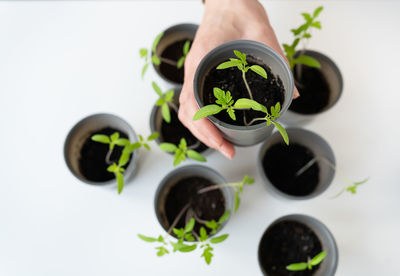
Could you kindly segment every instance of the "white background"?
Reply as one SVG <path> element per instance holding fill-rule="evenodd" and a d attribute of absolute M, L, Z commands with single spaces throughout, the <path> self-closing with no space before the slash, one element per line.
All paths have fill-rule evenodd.
<path fill-rule="evenodd" d="M 257 257 L 258 242 L 264 230 L 275 218 L 292 213 L 302 213 L 314 216 L 324 222 L 334 235 L 338 244 L 340 257 L 337 275 L 400 275 L 398 250 L 400 230 L 399 209 L 400 185 L 398 112 L 399 108 L 400 2 L 333 1 L 323 2 L 325 9 L 321 15 L 323 30 L 314 32 L 310 47 L 326 54 L 335 60 L 342 72 L 345 86 L 342 97 L 336 106 L 306 127 L 323 136 L 332 146 L 339 166 L 350 179 L 359 180 L 370 175 L 370 181 L 360 188 L 357 195 L 346 194 L 335 200 L 328 199 L 341 188 L 342 183 L 337 175 L 329 190 L 316 199 L 303 202 L 290 202 L 272 197 L 264 187 L 256 170 L 256 158 L 259 146 L 238 149 L 236 158 L 229 162 L 216 152 L 209 155 L 207 165 L 216 169 L 230 181 L 237 180 L 246 172 L 258 181 L 243 192 L 241 207 L 223 231 L 230 234 L 229 239 L 215 248 L 215 256 L 210 267 L 206 265 L 198 252 L 186 255 L 178 254 L 157 258 L 152 245 L 143 242 L 137 238 L 137 233 L 152 235 L 163 233 L 156 219 L 153 206 L 154 193 L 160 180 L 173 168 L 171 158 L 153 145 L 152 153 L 143 152 L 138 174 L 119 196 L 114 186 L 100 187 L 86 185 L 74 178 L 65 165 L 62 152 L 65 136 L 73 125 L 85 116 L 99 112 L 110 112 L 124 117 L 138 133 L 149 135 L 149 115 L 156 97 L 151 88 L 151 80 L 160 80 L 151 70 L 143 81 L 139 78 L 143 62 L 138 57 L 139 47 L 150 46 L 154 36 L 171 25 L 184 22 L 200 23 L 203 7 L 199 1 L 71 2 L 0 2 L 0 11 L 0 275 L 228 275 L 260 275 Z M 321 3 L 316 1 L 265 1 L 265 5 L 280 42 L 291 42 L 290 30 L 302 23 L 300 12 L 311 11 Z M 164 89 L 170 88 L 166 83 L 158 81 Z"/>

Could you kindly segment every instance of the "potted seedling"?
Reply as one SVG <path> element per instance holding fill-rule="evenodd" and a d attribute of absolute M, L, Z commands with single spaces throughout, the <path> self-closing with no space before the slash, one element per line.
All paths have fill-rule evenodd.
<path fill-rule="evenodd" d="M 204 156 L 193 149 L 196 145 L 188 147 L 185 138 L 181 138 L 179 145 L 177 145 L 170 143 L 161 143 L 160 145 L 160 149 L 166 152 L 175 154 L 174 155 L 174 159 L 173 164 L 175 166 L 179 165 L 182 161 L 184 161 L 188 158 L 201 162 L 206 162 L 206 158 Z"/>
<path fill-rule="evenodd" d="M 115 132 L 109 136 L 105 134 L 102 134 L 104 130 L 102 130 L 91 136 L 91 140 L 99 143 L 108 145 L 108 150 L 104 160 L 107 165 L 107 172 L 113 173 L 117 181 L 119 195 L 122 191 L 124 186 L 124 173 L 128 164 L 132 154 L 137 150 L 142 147 L 147 148 L 145 149 L 150 150 L 150 145 L 149 147 L 148 142 L 154 140 L 158 137 L 158 133 L 156 132 L 148 136 L 145 140 L 142 135 L 138 135 L 140 141 L 132 143 L 129 139 L 121 138 L 119 132 Z M 123 148 L 119 158 L 116 160 L 112 160 L 113 153 L 116 147 L 118 146 Z"/>
<path fill-rule="evenodd" d="M 152 82 L 153 89 L 158 97 L 155 103 L 150 116 L 150 128 L 152 132 L 157 132 L 161 135 L 156 139 L 157 144 L 166 143 L 170 143 L 178 146 L 183 138 L 186 141 L 187 147 L 199 153 L 204 154 L 210 149 L 202 143 L 182 124 L 178 118 L 179 100 L 179 96 L 180 90 L 176 89 L 170 89 L 164 93 L 156 83 Z"/>
<path fill-rule="evenodd" d="M 287 128 L 287 132 L 291 140 L 289 147 L 282 142 L 279 133 L 275 133 L 265 141 L 260 150 L 258 158 L 258 169 L 268 189 L 276 195 L 289 199 L 309 199 L 317 196 L 324 192 L 329 186 L 334 178 L 335 170 L 330 166 L 321 163 L 320 159 L 323 158 L 327 160 L 335 167 L 335 159 L 333 151 L 326 141 L 318 135 L 308 130 L 293 128 Z M 317 162 L 307 165 L 315 156 L 318 156 Z M 300 173 L 297 172 L 305 166 L 308 167 Z"/>
<path fill-rule="evenodd" d="M 121 118 L 111 114 L 96 114 L 87 117 L 78 122 L 70 131 L 67 136 L 64 146 L 64 156 L 66 163 L 72 174 L 80 180 L 86 183 L 96 185 L 112 184 L 117 182 L 116 177 L 119 184 L 119 191 L 122 191 L 121 180 L 128 181 L 136 172 L 138 165 L 138 151 L 132 151 L 128 154 L 123 154 L 125 145 L 139 143 L 142 145 L 131 126 L 126 121 Z M 94 134 L 107 136 L 110 143 L 101 143 L 91 140 Z M 116 165 L 111 167 L 112 163 Z"/>
<path fill-rule="evenodd" d="M 226 234 L 215 236 L 222 228 L 226 223 L 230 216 L 232 210 L 236 211 L 240 203 L 239 194 L 243 191 L 243 187 L 255 181 L 246 175 L 240 182 L 232 183 L 228 183 L 216 172 L 206 167 L 200 166 L 186 166 L 175 170 L 168 174 L 161 182 L 156 192 L 155 203 L 156 215 L 161 225 L 167 233 L 166 235 L 160 235 L 156 237 L 151 237 L 139 234 L 139 238 L 147 242 L 156 243 L 157 256 L 161 256 L 178 251 L 184 253 L 196 250 L 201 252 L 201 256 L 207 264 L 210 264 L 213 256 L 213 245 L 224 241 L 229 236 Z"/>
<path fill-rule="evenodd" d="M 332 182 L 336 171 L 343 180 L 344 186 L 339 193 L 331 198 L 336 198 L 346 191 L 350 193 L 355 194 L 359 186 L 367 181 L 368 178 L 361 181 L 354 182 L 347 179 L 337 167 L 333 151 L 327 142 L 320 136 L 308 130 L 295 128 L 288 128 L 287 132 L 291 139 L 291 144 L 288 146 L 281 142 L 280 135 L 277 133 L 273 134 L 263 145 L 260 150 L 258 160 L 258 169 L 268 189 L 276 195 L 288 199 L 308 199 L 316 197 L 325 191 Z"/>
<path fill-rule="evenodd" d="M 200 108 L 193 119 L 197 120 L 206 117 L 221 131 L 225 139 L 239 146 L 248 146 L 256 144 L 266 139 L 272 132 L 274 125 L 288 144 L 288 138 L 284 129 L 276 120 L 287 110 L 292 99 L 294 86 L 292 75 L 288 66 L 282 57 L 270 48 L 258 42 L 243 40 L 238 40 L 223 44 L 211 51 L 201 62 L 196 72 L 194 80 L 194 91 L 196 100 Z"/>
<path fill-rule="evenodd" d="M 303 215 L 289 215 L 280 218 L 273 222 L 265 231 L 260 241 L 258 251 L 258 259 L 260 267 L 264 275 L 272 276 L 295 275 L 332 276 L 336 273 L 338 259 L 338 250 L 333 236 L 324 224 L 314 218 Z"/>
<path fill-rule="evenodd" d="M 157 73 L 164 79 L 169 82 L 180 85 L 183 84 L 184 68 L 184 62 L 189 51 L 198 27 L 198 25 L 192 24 L 180 24 L 171 27 L 156 36 L 151 49 L 144 48 L 140 49 L 140 56 L 144 61 L 145 63 L 142 69 L 142 77 L 144 76 L 150 64 L 152 64 Z"/>
<path fill-rule="evenodd" d="M 341 95 L 343 86 L 343 81 L 340 71 L 336 65 L 331 59 L 319 52 L 306 49 L 314 29 L 321 29 L 321 24 L 318 17 L 324 7 L 317 7 L 312 14 L 310 13 L 301 13 L 305 21 L 297 28 L 291 30 L 294 36 L 294 41 L 290 44 L 282 44 L 295 80 L 295 84 L 299 91 L 300 97 L 292 101 L 288 111 L 282 119 L 286 124 L 305 123 L 316 117 L 314 116 L 329 109 L 337 102 Z M 302 50 L 296 49 L 302 44 Z"/>

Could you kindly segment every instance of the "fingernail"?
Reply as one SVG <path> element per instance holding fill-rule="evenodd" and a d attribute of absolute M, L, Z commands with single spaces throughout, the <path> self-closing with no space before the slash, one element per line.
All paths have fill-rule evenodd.
<path fill-rule="evenodd" d="M 231 160 L 232 160 L 233 157 L 230 149 L 228 145 L 227 144 L 223 144 L 219 149 L 220 152 L 226 157 Z"/>

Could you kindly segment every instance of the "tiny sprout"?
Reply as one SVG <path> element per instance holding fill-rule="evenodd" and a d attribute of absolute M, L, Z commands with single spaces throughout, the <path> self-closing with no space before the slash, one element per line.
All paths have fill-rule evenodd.
<path fill-rule="evenodd" d="M 156 132 L 150 135 L 145 141 L 141 135 L 139 135 L 139 141 L 132 144 L 128 139 L 124 138 L 120 138 L 119 132 L 116 132 L 109 136 L 101 134 L 96 134 L 91 137 L 93 141 L 102 143 L 109 144 L 109 150 L 105 158 L 105 162 L 109 165 L 107 169 L 108 172 L 114 173 L 118 184 L 118 191 L 119 195 L 122 191 L 124 186 L 124 179 L 123 174 L 125 171 L 124 166 L 128 163 L 130 156 L 132 152 L 138 149 L 142 146 L 149 150 L 150 148 L 147 142 L 153 140 L 157 138 L 159 134 Z M 118 162 L 111 162 L 110 157 L 115 146 L 116 145 L 125 147 L 124 148 Z"/>
<path fill-rule="evenodd" d="M 254 100 L 252 93 L 246 79 L 246 73 L 249 69 L 266 79 L 267 79 L 267 74 L 265 70 L 261 66 L 257 65 L 248 66 L 247 67 L 248 63 L 246 60 L 246 54 L 242 53 L 238 50 L 234 50 L 234 53 L 238 59 L 234 58 L 230 58 L 230 60 L 218 65 L 216 69 L 225 69 L 233 67 L 237 67 L 238 69 L 242 71 L 242 77 L 249 94 L 251 100 Z"/>
<path fill-rule="evenodd" d="M 175 153 L 174 156 L 174 160 L 173 165 L 176 166 L 180 164 L 181 162 L 186 160 L 186 157 L 201 162 L 206 162 L 206 158 L 202 155 L 196 151 L 192 149 L 196 146 L 196 144 L 188 147 L 185 138 L 181 138 L 179 145 L 177 146 L 171 143 L 161 143 L 160 145 L 160 149 L 166 152 L 171 152 Z"/>
<path fill-rule="evenodd" d="M 171 89 L 164 93 L 161 90 L 157 84 L 153 81 L 152 83 L 152 87 L 159 97 L 157 101 L 155 103 L 156 106 L 160 106 L 161 108 L 161 112 L 164 120 L 168 123 L 172 122 L 171 121 L 170 109 L 168 108 L 172 107 L 178 115 L 178 109 L 174 102 L 173 101 L 174 94 L 174 90 Z"/>
<path fill-rule="evenodd" d="M 296 64 L 302 64 L 307 65 L 311 67 L 320 68 L 321 66 L 319 62 L 313 58 L 309 56 L 303 55 L 306 48 L 306 44 L 305 43 L 303 49 L 300 54 L 300 55 L 295 58 L 296 51 L 296 47 L 297 47 L 300 41 L 304 40 L 308 41 L 311 37 L 311 28 L 321 29 L 321 25 L 320 21 L 316 21 L 316 19 L 320 13 L 324 8 L 321 6 L 314 11 L 312 15 L 308 13 L 301 13 L 306 22 L 296 29 L 291 30 L 295 38 L 291 45 L 283 44 L 283 47 L 291 69 L 293 69 Z"/>
<path fill-rule="evenodd" d="M 139 50 L 140 58 L 144 59 L 145 63 L 142 69 L 142 73 L 141 74 L 142 78 L 143 78 L 147 70 L 151 59 L 151 63 L 158 66 L 159 65 L 163 62 L 177 67 L 178 69 L 182 68 L 183 65 L 190 48 L 190 44 L 191 44 L 189 40 L 185 41 L 184 45 L 182 50 L 183 56 L 178 59 L 178 61 L 171 60 L 157 55 L 157 47 L 160 41 L 164 34 L 165 33 L 159 33 L 154 40 L 152 45 L 151 52 L 146 48 L 142 48 Z"/>
<path fill-rule="evenodd" d="M 313 266 L 317 266 L 319 264 L 323 261 L 327 254 L 325 251 L 323 251 L 321 252 L 311 259 L 308 256 L 308 261 L 306 262 L 296 263 L 286 266 L 286 269 L 290 271 L 302 271 L 308 269 L 308 270 L 312 270 L 313 268 Z"/>
<path fill-rule="evenodd" d="M 254 183 L 254 179 L 249 177 L 248 175 L 245 175 L 242 181 L 238 182 L 223 184 L 219 184 L 207 187 L 204 188 L 198 191 L 198 194 L 204 193 L 213 190 L 218 189 L 222 187 L 229 187 L 233 189 L 235 193 L 234 212 L 237 212 L 237 210 L 240 204 L 240 199 L 239 194 L 242 193 L 244 185 L 249 185 Z"/>
<path fill-rule="evenodd" d="M 262 118 L 255 118 L 249 124 L 244 120 L 245 125 L 248 126 L 252 124 L 257 121 L 266 121 L 268 127 L 272 124 L 277 128 L 284 140 L 287 145 L 289 144 L 289 138 L 286 131 L 284 127 L 276 121 L 280 116 L 280 102 L 276 103 L 276 105 L 271 107 L 270 112 L 268 112 L 267 108 L 263 105 L 253 100 L 245 98 L 238 99 L 235 103 L 229 91 L 226 92 L 216 87 L 214 89 L 214 95 L 216 99 L 216 104 L 207 105 L 198 110 L 194 115 L 193 120 L 198 120 L 208 116 L 217 114 L 223 110 L 227 110 L 229 115 L 232 120 L 236 120 L 235 110 L 251 109 L 257 111 L 263 112 L 267 115 Z"/>
<path fill-rule="evenodd" d="M 336 195 L 332 197 L 332 199 L 338 197 L 346 191 L 352 194 L 356 194 L 358 186 L 365 183 L 370 179 L 368 178 L 367 178 L 361 181 L 355 182 L 349 180 L 345 177 L 343 175 L 337 166 L 331 161 L 325 157 L 321 156 L 316 156 L 313 158 L 298 170 L 295 175 L 296 177 L 302 174 L 303 173 L 319 160 L 323 161 L 325 163 L 331 168 L 336 171 L 340 175 L 342 179 L 345 184 L 345 187 Z"/>

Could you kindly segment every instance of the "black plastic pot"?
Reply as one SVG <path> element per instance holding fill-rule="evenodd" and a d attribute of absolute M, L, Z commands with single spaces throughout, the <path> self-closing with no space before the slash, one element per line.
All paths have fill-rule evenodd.
<path fill-rule="evenodd" d="M 267 250 L 272 245 L 267 242 L 276 239 L 276 236 L 272 237 L 270 236 L 275 234 L 270 229 L 283 222 L 293 222 L 302 224 L 309 228 L 315 235 L 318 239 L 321 245 L 321 251 L 325 251 L 327 254 L 325 258 L 313 272 L 312 276 L 331 276 L 335 275 L 338 263 L 338 249 L 334 237 L 325 225 L 315 218 L 309 216 L 298 214 L 295 214 L 284 216 L 274 221 L 266 230 L 260 240 L 258 251 L 258 259 L 261 271 L 265 275 L 269 276 L 284 275 L 275 273 L 273 271 L 285 269 L 285 267 L 278 267 L 266 266 L 266 260 L 269 254 Z M 289 265 L 290 263 L 307 262 L 307 260 L 291 260 L 285 265 Z M 288 271 L 286 275 L 299 275 L 294 272 Z M 285 244 L 282 244 L 282 246 L 288 247 L 287 240 L 285 240 Z M 280 252 L 272 252 L 276 256 L 280 254 Z M 307 250 L 307 248 L 296 248 L 299 250 Z M 287 231 L 282 231 L 281 233 L 285 233 Z M 311 258 L 315 256 L 310 256 Z M 304 243 L 303 239 L 302 243 Z"/>
<path fill-rule="evenodd" d="M 114 115 L 101 113 L 92 115 L 85 118 L 80 121 L 72 128 L 68 134 L 64 144 L 64 158 L 67 166 L 73 175 L 83 182 L 89 184 L 95 185 L 116 184 L 116 181 L 113 177 L 111 180 L 103 181 L 93 181 L 86 178 L 82 173 L 80 169 L 79 163 L 81 156 L 81 151 L 85 141 L 98 131 L 106 127 L 110 127 L 126 134 L 131 142 L 139 141 L 133 129 L 126 121 L 119 117 Z M 136 172 L 138 165 L 138 155 L 139 151 L 135 151 L 132 155 L 129 163 L 124 173 L 124 177 L 126 182 L 130 180 Z"/>
<path fill-rule="evenodd" d="M 172 26 L 165 30 L 163 35 L 158 44 L 156 50 L 157 56 L 162 56 L 169 47 L 177 42 L 186 40 L 193 41 L 198 28 L 196 24 L 185 23 Z M 178 68 L 164 64 L 156 65 L 153 62 L 153 67 L 160 77 L 161 77 L 166 81 L 175 85 L 183 85 L 183 79 L 178 79 L 171 76 L 179 71 L 179 74 L 183 76 L 183 67 L 179 70 Z M 165 69 L 165 71 L 169 70 L 170 71 L 168 75 L 163 73 Z M 165 68 L 161 67 L 165 66 Z"/>
<path fill-rule="evenodd" d="M 343 79 L 339 69 L 332 59 L 325 55 L 319 52 L 310 50 L 306 50 L 303 54 L 314 58 L 321 64 L 321 68 L 317 69 L 308 68 L 308 70 L 313 70 L 320 80 L 317 79 L 312 75 L 308 78 L 310 82 L 314 79 L 326 84 L 319 88 L 321 93 L 318 96 L 310 94 L 308 96 L 303 94 L 300 85 L 297 87 L 300 93 L 300 97 L 292 101 L 292 104 L 282 118 L 282 122 L 290 126 L 296 126 L 300 124 L 305 124 L 310 122 L 319 115 L 331 109 L 339 100 L 341 96 L 343 88 Z M 295 104 L 305 104 L 312 105 L 313 103 L 318 104 L 317 102 L 322 100 L 321 96 L 326 104 L 318 111 L 309 114 L 291 109 L 295 107 Z M 297 81 L 298 70 L 294 70 L 293 75 Z M 307 66 L 303 65 L 301 70 L 307 70 Z"/>
<path fill-rule="evenodd" d="M 230 58 L 234 58 L 234 49 L 252 56 L 260 60 L 270 68 L 274 75 L 279 77 L 283 83 L 284 91 L 284 101 L 281 105 L 281 114 L 284 114 L 292 101 L 294 84 L 293 78 L 289 67 L 281 56 L 273 50 L 267 46 L 258 42 L 246 40 L 229 41 L 221 45 L 214 49 L 205 56 L 197 69 L 194 80 L 194 91 L 196 100 L 200 108 L 204 106 L 203 99 L 203 90 L 205 78 L 210 70 Z M 229 141 L 238 146 L 249 146 L 254 145 L 263 141 L 271 135 L 274 126 L 267 127 L 265 123 L 248 126 L 239 126 L 226 123 L 218 119 L 214 116 L 208 116 L 208 119 L 221 131 L 224 138 Z"/>

